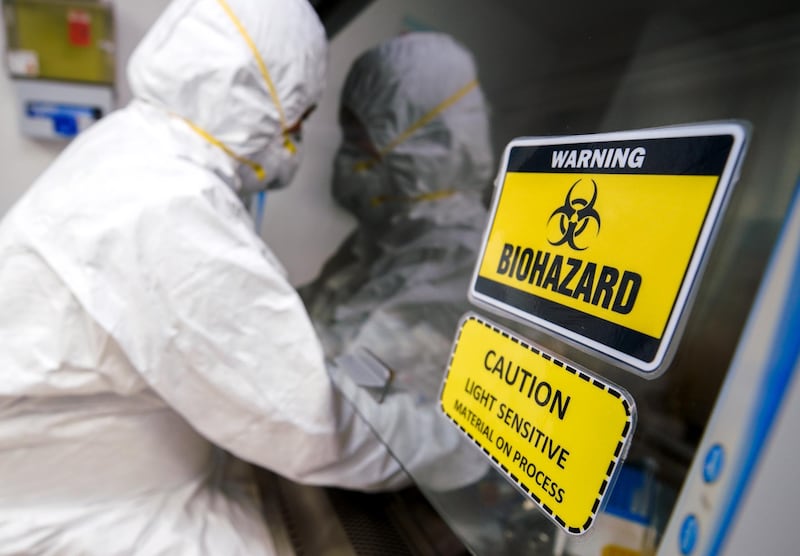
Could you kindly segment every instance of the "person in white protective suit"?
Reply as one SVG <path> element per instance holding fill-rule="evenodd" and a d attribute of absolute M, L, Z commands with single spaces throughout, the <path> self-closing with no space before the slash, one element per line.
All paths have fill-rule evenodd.
<path fill-rule="evenodd" d="M 250 192 L 287 184 L 299 159 L 299 125 L 321 95 L 327 49 L 322 26 L 306 0 L 178 0 L 169 6 L 135 51 L 128 69 L 134 100 L 80 135 L 6 215 L 0 229 L 0 554 L 172 554 L 251 555 L 274 553 L 276 547 L 260 514 L 250 480 L 229 481 L 215 463 L 220 449 L 299 482 L 363 489 L 392 488 L 408 484 L 405 472 L 332 385 L 309 317 L 275 257 L 256 235 L 240 198 Z"/>
<path fill-rule="evenodd" d="M 341 93 L 340 118 L 344 138 L 335 158 L 332 197 L 357 218 L 357 228 L 330 259 L 315 280 L 300 289 L 328 357 L 348 368 L 385 366 L 383 377 L 393 372 L 389 392 L 410 392 L 417 406 L 409 414 L 437 413 L 444 425 L 456 430 L 438 410 L 438 394 L 460 317 L 468 310 L 467 289 L 480 247 L 487 214 L 481 198 L 490 183 L 493 168 L 488 109 L 478 81 L 475 63 L 467 50 L 444 33 L 418 32 L 395 37 L 362 54 L 351 67 Z M 440 433 L 438 442 L 452 452 L 447 464 L 421 469 L 410 463 L 421 446 L 391 444 L 394 453 L 423 487 L 446 489 L 468 484 L 487 470 L 486 460 L 464 437 Z M 367 418 L 381 433 L 394 430 L 395 424 L 379 415 Z M 351 387 L 344 389 L 362 411 L 369 398 Z M 382 376 L 378 368 L 371 376 Z"/>

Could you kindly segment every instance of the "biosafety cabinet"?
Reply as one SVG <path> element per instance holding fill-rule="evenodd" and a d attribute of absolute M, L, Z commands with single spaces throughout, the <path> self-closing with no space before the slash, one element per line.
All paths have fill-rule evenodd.
<path fill-rule="evenodd" d="M 454 347 L 436 388 L 420 385 L 417 394 L 475 449 L 463 458 L 484 457 L 486 472 L 456 488 L 440 489 L 410 463 L 408 469 L 420 491 L 469 552 L 480 555 L 616 556 L 798 553 L 793 520 L 800 509 L 798 460 L 800 313 L 800 6 L 795 2 L 529 2 L 503 0 L 406 7 L 405 23 L 452 33 L 474 51 L 491 108 L 498 167 L 482 254 L 471 283 L 471 310 L 453 333 Z M 397 7 L 391 2 L 375 1 L 356 19 Z M 464 461 L 441 461 L 450 474 L 466 473 Z M 401 461 L 414 455 L 388 442 Z M 574 428 L 563 424 L 579 412 L 581 420 Z M 638 306 L 649 306 L 644 317 L 633 317 Z"/>

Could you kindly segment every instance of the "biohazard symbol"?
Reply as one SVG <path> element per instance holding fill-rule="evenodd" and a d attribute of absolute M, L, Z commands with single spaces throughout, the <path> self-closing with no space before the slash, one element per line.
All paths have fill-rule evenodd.
<path fill-rule="evenodd" d="M 551 215 L 548 221 L 548 229 L 550 229 L 550 224 L 555 220 L 558 226 L 559 238 L 555 240 L 547 239 L 552 246 L 559 246 L 565 244 L 575 250 L 581 251 L 588 248 L 585 238 L 578 246 L 579 238 L 596 226 L 595 236 L 599 233 L 600 225 L 600 216 L 594 207 L 598 194 L 596 181 L 592 180 L 593 192 L 590 200 L 574 196 L 574 190 L 582 180 L 579 179 L 572 185 L 567 194 L 564 204 L 555 210 Z M 590 227 L 593 222 L 594 226 Z"/>

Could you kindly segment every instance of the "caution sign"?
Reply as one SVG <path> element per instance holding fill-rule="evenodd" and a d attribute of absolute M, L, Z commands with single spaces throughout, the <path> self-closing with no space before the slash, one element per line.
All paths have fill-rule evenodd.
<path fill-rule="evenodd" d="M 746 135 L 739 124 L 715 124 L 598 135 L 512 141 L 506 150 L 497 196 L 470 292 L 472 300 L 507 312 L 611 358 L 628 368 L 654 377 L 661 371 L 677 330 L 729 192 Z"/>
<path fill-rule="evenodd" d="M 562 528 L 571 534 L 582 534 L 591 526 L 617 470 L 626 454 L 635 422 L 634 404 L 625 392 L 566 363 L 471 313 L 462 321 L 455 343 L 440 397 L 442 411 L 491 458 L 492 462 Z"/>

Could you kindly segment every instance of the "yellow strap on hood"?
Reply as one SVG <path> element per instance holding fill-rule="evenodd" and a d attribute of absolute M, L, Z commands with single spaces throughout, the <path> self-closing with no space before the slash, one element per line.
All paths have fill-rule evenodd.
<path fill-rule="evenodd" d="M 478 80 L 472 80 L 412 124 L 387 145 L 378 151 L 379 158 L 381 158 L 405 141 L 414 133 L 419 129 L 430 122 L 441 113 L 448 109 L 472 90 L 478 86 Z M 379 160 L 373 159 L 355 162 L 353 169 L 358 172 L 366 170 L 375 164 Z"/>
<path fill-rule="evenodd" d="M 467 84 L 423 116 L 409 127 L 391 142 L 379 151 L 382 157 L 407 139 L 416 131 L 431 121 L 437 116 L 457 102 L 479 84 L 476 79 Z"/>
<path fill-rule="evenodd" d="M 249 34 L 226 0 L 217 0 L 218 3 L 226 13 L 233 23 L 249 48 L 257 63 L 260 72 L 273 102 L 277 108 L 282 135 L 284 136 L 284 146 L 293 153 L 296 153 L 296 147 L 287 133 L 288 127 L 283 109 L 279 99 L 275 85 L 268 71 L 265 63 Z"/>
<path fill-rule="evenodd" d="M 449 197 L 456 193 L 456 189 L 445 189 L 447 190 L 442 190 L 420 194 L 415 196 L 406 197 L 400 196 L 390 196 L 386 195 L 373 197 L 370 201 L 371 206 L 376 207 L 388 202 L 405 202 L 409 203 L 438 200 Z"/>
<path fill-rule="evenodd" d="M 288 135 L 285 115 L 274 84 L 263 59 L 249 34 L 226 0 L 216 0 L 219 5 L 228 16 L 247 45 L 255 59 L 270 96 L 278 112 L 281 133 L 284 138 L 284 147 L 293 153 L 297 153 L 297 148 Z M 210 143 L 220 149 L 236 161 L 251 168 L 261 182 L 267 179 L 266 172 L 262 166 L 254 161 L 239 155 L 212 134 L 187 118 L 177 115 L 194 131 Z"/>
<path fill-rule="evenodd" d="M 220 140 L 188 119 L 178 116 L 194 131 L 210 143 L 219 148 L 229 156 L 238 162 L 251 168 L 261 182 L 266 181 L 266 173 L 263 167 L 257 163 L 244 157 L 238 155 Z"/>

